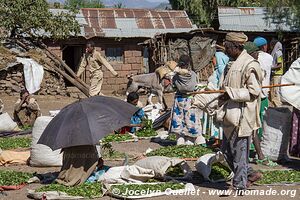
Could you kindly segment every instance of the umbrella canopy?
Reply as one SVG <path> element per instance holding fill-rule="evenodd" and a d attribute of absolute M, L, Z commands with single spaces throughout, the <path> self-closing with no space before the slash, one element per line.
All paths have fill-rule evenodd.
<path fill-rule="evenodd" d="M 128 103 L 113 97 L 95 96 L 71 104 L 62 109 L 50 122 L 39 139 L 38 144 L 43 144 L 48 146 L 53 150 L 74 146 L 87 145 L 94 145 L 99 143 L 99 140 L 113 131 L 130 124 L 130 118 L 138 109 L 138 108 Z"/>

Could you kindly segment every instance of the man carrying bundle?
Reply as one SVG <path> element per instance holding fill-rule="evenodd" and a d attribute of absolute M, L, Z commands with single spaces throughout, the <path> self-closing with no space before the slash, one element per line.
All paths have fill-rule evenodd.
<path fill-rule="evenodd" d="M 217 116 L 217 120 L 222 122 L 224 134 L 223 143 L 221 148 L 230 167 L 234 173 L 233 182 L 233 188 L 237 190 L 245 190 L 254 182 L 258 180 L 262 177 L 261 173 L 255 172 L 248 166 L 248 159 L 250 138 L 254 131 L 260 127 L 261 123 L 259 115 L 260 107 L 260 101 L 262 78 L 262 71 L 258 62 L 244 50 L 244 45 L 248 38 L 244 33 L 232 33 L 227 33 L 225 40 L 225 52 L 230 58 L 231 62 L 226 67 L 220 81 L 220 89 L 225 90 L 224 94 L 220 95 L 218 101 L 219 107 L 216 112 Z M 204 108 L 202 102 L 199 103 L 205 93 L 200 95 L 196 95 L 194 99 L 194 105 L 202 109 Z"/>

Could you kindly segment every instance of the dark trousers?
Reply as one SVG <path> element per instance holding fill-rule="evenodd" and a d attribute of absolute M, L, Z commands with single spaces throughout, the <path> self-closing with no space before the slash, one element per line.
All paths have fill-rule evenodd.
<path fill-rule="evenodd" d="M 225 158 L 231 169 L 234 173 L 233 182 L 233 187 L 237 188 L 238 189 L 247 189 L 246 185 L 248 180 L 248 175 L 252 173 L 253 169 L 249 166 L 249 147 L 250 137 L 238 137 L 238 129 L 235 129 L 232 134 L 230 138 L 228 138 L 224 137 L 221 149 L 225 156 Z"/>

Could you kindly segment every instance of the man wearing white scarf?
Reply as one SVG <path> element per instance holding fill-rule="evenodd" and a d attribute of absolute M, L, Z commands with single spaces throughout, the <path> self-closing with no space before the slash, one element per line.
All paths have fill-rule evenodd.
<path fill-rule="evenodd" d="M 217 103 L 221 107 L 216 111 L 217 119 L 222 122 L 222 126 L 224 131 L 224 136 L 221 150 L 224 154 L 227 162 L 234 173 L 233 182 L 233 188 L 239 190 L 245 190 L 254 182 L 260 179 L 263 176 L 257 172 L 253 172 L 252 168 L 248 165 L 249 150 L 250 136 L 260 127 L 261 123 L 259 115 L 260 107 L 260 100 L 262 80 L 262 71 L 259 63 L 244 50 L 244 45 L 248 38 L 244 33 L 227 33 L 225 40 L 225 49 L 226 53 L 231 59 L 231 64 L 228 64 L 225 69 L 220 80 L 220 89 L 226 90 L 226 93 L 220 96 Z M 203 94 L 195 95 L 193 105 L 201 109 L 205 109 L 208 107 L 215 108 L 211 105 L 211 101 L 204 102 L 203 99 L 209 98 L 214 99 L 216 95 Z"/>

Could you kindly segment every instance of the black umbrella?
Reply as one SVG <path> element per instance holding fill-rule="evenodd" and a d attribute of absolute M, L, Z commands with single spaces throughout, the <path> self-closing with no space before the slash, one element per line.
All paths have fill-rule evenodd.
<path fill-rule="evenodd" d="M 43 144 L 48 146 L 53 150 L 74 146 L 87 145 L 94 145 L 99 143 L 99 140 L 115 130 L 130 124 L 130 118 L 138 109 L 138 108 L 128 103 L 113 97 L 95 96 L 74 103 L 67 106 L 60 111 L 59 114 L 54 117 L 48 125 L 39 139 L 38 144 Z"/>

